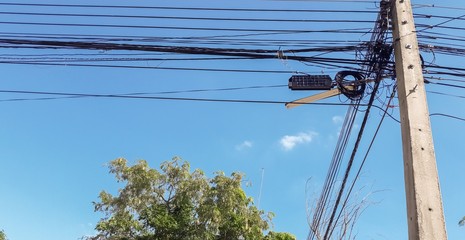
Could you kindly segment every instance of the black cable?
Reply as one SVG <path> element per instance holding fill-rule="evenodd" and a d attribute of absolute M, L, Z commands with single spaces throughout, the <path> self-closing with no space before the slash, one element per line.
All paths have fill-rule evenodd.
<path fill-rule="evenodd" d="M 416 24 L 417 27 L 421 27 L 425 28 L 420 30 L 423 31 L 434 28 L 445 29 L 449 29 L 456 30 L 465 31 L 465 28 L 463 27 L 456 27 L 448 26 L 434 25 L 420 24 Z M 463 16 L 465 16 L 464 14 Z"/>
<path fill-rule="evenodd" d="M 274 104 L 285 105 L 291 102 L 287 101 L 259 100 L 231 99 L 223 99 L 201 98 L 173 97 L 147 96 L 128 95 L 122 94 L 97 94 L 81 93 L 61 92 L 39 91 L 11 90 L 0 89 L 0 93 L 21 94 L 25 94 L 44 95 L 53 96 L 70 97 L 79 98 L 84 97 L 107 98 L 136 99 L 147 100 L 162 100 L 185 101 L 210 102 L 231 103 L 240 103 L 263 104 Z M 355 106 L 351 103 L 340 103 L 318 102 L 314 102 L 312 103 L 300 103 L 303 105 L 328 106 Z M 374 107 L 382 111 L 385 111 L 382 107 L 375 105 L 371 105 Z M 17 101 L 19 100 L 13 99 L 5 99 L 1 101 Z M 356 104 L 359 106 L 369 106 L 366 104 Z M 176 92 L 175 90 L 170 92 Z M 138 94 L 137 92 L 132 94 Z M 52 98 L 46 100 L 52 100 Z M 31 100 L 29 99 L 23 99 L 26 100 Z"/>
<path fill-rule="evenodd" d="M 421 30 L 418 30 L 417 33 L 419 33 L 428 29 L 436 28 L 441 27 L 445 27 L 440 25 L 442 25 L 450 22 L 456 20 L 460 19 L 464 17 L 465 17 L 465 15 L 460 15 L 462 16 L 455 17 L 442 22 L 431 26 L 429 26 Z M 465 30 L 465 28 L 462 28 L 462 30 Z"/>
<path fill-rule="evenodd" d="M 172 97 L 148 96 L 142 96 L 114 94 L 96 94 L 80 93 L 58 92 L 27 91 L 19 90 L 10 90 L 0 89 L 0 93 L 26 94 L 45 95 L 59 96 L 78 97 L 84 97 L 107 98 L 115 98 L 132 99 L 155 100 L 170 100 L 189 101 L 212 102 L 218 102 L 241 103 L 246 103 L 269 104 L 285 104 L 289 102 L 285 101 L 256 100 L 232 99 L 222 99 L 200 98 Z M 352 104 L 344 103 L 323 103 L 304 103 L 302 104 L 311 105 L 334 106 L 352 106 Z"/>
<path fill-rule="evenodd" d="M 143 40 L 147 41 L 152 40 L 168 39 L 175 40 L 200 40 L 223 39 L 228 38 L 233 39 L 230 41 L 240 40 L 236 38 L 243 37 L 249 37 L 246 39 L 259 41 L 259 39 L 251 39 L 250 37 L 265 36 L 272 36 L 294 34 L 303 34 L 304 32 L 295 33 L 289 32 L 269 32 L 265 33 L 258 33 L 236 34 L 212 35 L 197 36 L 199 37 L 192 36 L 176 37 L 171 36 L 167 37 L 141 36 L 133 36 L 126 35 L 124 36 L 120 35 L 98 34 L 85 34 L 75 35 L 77 34 L 53 33 L 49 34 L 45 33 L 23 33 L 33 36 L 39 36 L 37 37 L 46 36 L 61 36 L 66 38 L 70 38 L 79 39 L 83 39 L 83 37 L 89 37 L 84 39 L 104 40 L 110 40 L 108 39 L 100 39 L 104 37 L 117 38 L 111 40 L 116 40 L 123 41 L 121 40 L 133 41 L 138 40 L 142 41 Z M 355 41 L 340 41 L 345 43 L 351 42 L 358 43 Z M 2 32 L 2 34 L 9 34 L 8 32 Z M 363 43 L 362 41 L 358 41 L 358 42 Z M 80 38 L 76 38 L 77 35 Z M 311 41 L 310 39 L 305 41 Z M 15 34 L 17 33 L 10 33 Z M 95 37 L 96 39 L 92 38 Z"/>
<path fill-rule="evenodd" d="M 120 35 L 98 34 L 77 34 L 55 33 L 42 33 L 20 32 L 0 32 L 0 35 L 7 36 L 15 38 L 25 37 L 30 38 L 37 38 L 64 39 L 68 38 L 73 39 L 90 39 L 102 41 L 119 40 L 126 40 L 128 41 L 135 40 L 139 41 L 144 40 L 158 41 L 165 40 L 196 40 L 200 41 L 211 40 L 238 41 L 252 41 L 263 42 L 265 41 L 279 43 L 284 43 L 279 41 L 294 42 L 298 43 L 313 44 L 319 43 L 323 44 L 325 43 L 332 44 L 339 43 L 347 45 L 348 44 L 366 44 L 366 42 L 360 41 L 347 40 L 309 39 L 269 39 L 261 38 L 263 39 L 251 38 L 244 38 L 217 36 L 207 36 L 195 37 L 191 36 L 183 37 L 170 37 L 134 35 Z"/>
<path fill-rule="evenodd" d="M 462 73 L 447 72 L 443 71 L 434 71 L 428 70 L 428 74 L 431 74 L 446 75 L 458 77 L 462 77 L 465 75 Z"/>
<path fill-rule="evenodd" d="M 363 45 L 368 43 L 357 41 L 323 40 L 311 40 L 295 39 L 291 40 L 267 39 L 263 38 L 259 39 L 255 38 L 227 38 L 214 36 L 204 37 L 162 37 L 140 36 L 103 35 L 95 35 L 57 34 L 46 34 L 24 33 L 10 33 L 0 32 L 0 36 L 5 39 L 12 39 L 37 40 L 41 39 L 50 40 L 58 40 L 63 41 L 67 40 L 78 41 L 89 41 L 102 43 L 105 42 L 145 42 L 156 43 L 156 42 L 172 44 L 180 44 L 217 45 L 221 44 L 225 45 L 268 46 L 274 48 L 277 46 L 284 47 L 307 47 L 310 45 L 314 45 L 332 47 L 339 45 L 345 45 L 349 44 L 356 45 Z"/>
<path fill-rule="evenodd" d="M 434 91 L 426 91 L 429 93 L 440 95 L 453 97 L 465 99 L 465 96 L 461 95 L 458 95 L 446 93 Z"/>
<path fill-rule="evenodd" d="M 465 71 L 465 68 L 451 67 L 443 66 L 435 65 L 429 64 L 431 65 L 425 65 L 426 68 L 428 68 L 443 69 L 448 70 L 461 71 Z M 463 77 L 463 74 L 462 75 Z"/>
<path fill-rule="evenodd" d="M 222 57 L 199 58 L 130 58 L 115 57 L 111 58 L 48 58 L 44 57 L 34 58 L 22 58 L 0 57 L 0 63 L 13 64 L 45 65 L 48 63 L 57 66 L 63 65 L 74 66 L 103 67 L 115 67 L 132 68 L 132 66 L 121 65 L 85 64 L 77 64 L 88 62 L 88 63 L 111 62 L 137 62 L 160 61 L 166 62 L 181 61 L 212 61 L 210 60 L 219 61 L 244 60 L 256 60 L 256 58 L 248 57 L 228 57 L 220 58 Z M 314 63 L 314 65 L 319 65 L 322 67 L 334 66 L 334 69 L 339 69 L 343 68 L 356 70 L 357 68 L 341 65 L 344 61 L 339 64 L 331 64 L 332 61 L 327 61 L 321 60 L 320 62 L 312 61 L 308 61 Z M 179 70 L 195 70 L 216 71 L 220 71 L 219 69 L 205 68 L 180 68 Z M 179 68 L 162 67 L 158 67 L 159 69 L 176 70 Z M 242 71 L 241 69 L 223 69 L 226 71 Z M 350 64 L 363 65 L 365 64 L 361 64 L 345 62 L 345 64 Z M 251 72 L 259 72 L 263 70 L 251 70 Z M 265 70 L 266 73 L 274 70 Z M 347 95 L 345 96 L 354 97 L 353 95 Z M 361 81 L 362 86 L 365 81 Z M 152 67 L 157 68 L 157 66 Z M 243 70 L 246 71 L 250 70 Z"/>
<path fill-rule="evenodd" d="M 274 56 L 278 51 L 275 49 L 271 50 L 265 49 L 226 48 L 222 48 L 179 46 L 156 45 L 140 44 L 114 43 L 89 42 L 83 41 L 62 41 L 40 40 L 12 39 L 0 38 L 0 44 L 5 44 L 0 46 L 4 48 L 19 48 L 23 45 L 32 48 L 72 48 L 90 50 L 127 50 L 140 51 L 163 52 L 175 53 L 194 54 L 219 55 L 225 55 L 242 56 L 247 57 L 247 56 L 268 57 L 261 55 L 245 55 L 248 54 L 255 54 L 272 53 Z M 334 52 L 346 52 L 364 48 L 366 44 L 362 44 L 358 45 L 349 45 L 345 46 L 305 48 L 281 50 L 282 53 L 292 53 L 315 52 L 325 52 L 329 51 Z M 305 57 L 308 59 L 322 59 L 324 58 L 310 57 Z M 291 55 L 286 58 L 296 58 L 296 56 Z M 349 61 L 356 61 L 351 59 L 345 59 Z"/>
<path fill-rule="evenodd" d="M 421 7 L 438 8 L 454 10 L 465 10 L 465 8 L 456 7 L 444 6 L 433 4 L 412 4 L 412 6 L 417 7 Z"/>
<path fill-rule="evenodd" d="M 348 163 L 344 175 L 341 185 L 337 194 L 335 202 L 332 208 L 330 216 L 323 239 L 330 239 L 337 224 L 337 222 L 333 223 L 336 213 L 338 210 L 339 206 L 349 174 L 353 164 L 355 156 L 363 134 L 370 112 L 371 108 L 374 104 L 375 99 L 386 67 L 392 54 L 392 48 L 387 46 L 385 43 L 387 39 L 387 27 L 389 24 L 384 16 L 389 11 L 388 9 L 387 2 L 382 2 L 386 4 L 382 6 L 381 5 L 377 23 L 374 27 L 370 42 L 373 43 L 367 50 L 365 58 L 372 63 L 364 67 L 366 79 L 375 79 L 374 83 L 361 125 Z"/>
<path fill-rule="evenodd" d="M 458 82 L 465 83 L 465 80 L 449 78 L 437 77 L 427 75 L 423 78 L 430 80 L 447 81 Z"/>
<path fill-rule="evenodd" d="M 0 21 L 0 24 L 17 25 L 44 26 L 52 26 L 75 27 L 94 27 L 117 28 L 128 28 L 135 29 L 133 28 L 148 29 L 157 29 L 180 30 L 185 30 L 208 31 L 218 31 L 241 32 L 256 32 L 279 33 L 327 33 L 350 34 L 363 34 L 367 32 L 365 28 L 349 29 L 338 29 L 316 30 L 283 29 L 260 29 L 238 28 L 225 28 L 203 27 L 191 27 L 169 26 L 140 25 L 132 25 L 110 24 L 99 24 L 77 23 L 63 23 L 41 22 L 32 22 Z"/>
<path fill-rule="evenodd" d="M 260 89 L 265 89 L 283 87 L 287 87 L 287 85 L 268 85 L 264 86 L 257 86 L 237 87 L 225 88 L 205 89 L 201 89 L 183 90 L 173 91 L 151 92 L 142 92 L 134 93 L 116 94 L 122 96 L 129 96 L 152 95 L 163 95 L 168 94 L 191 93 L 208 92 L 231 91 L 241 90 Z M 72 96 L 51 97 L 43 98 L 26 98 L 6 99 L 0 100 L 0 102 L 23 101 L 27 101 L 48 100 L 52 100 L 72 98 L 89 97 L 92 96 L 78 95 L 74 95 Z"/>
<path fill-rule="evenodd" d="M 381 82 L 377 81 L 373 87 L 373 91 L 370 97 L 364 117 L 362 121 L 360 129 L 356 139 L 356 141 L 351 155 L 342 181 L 340 189 L 337 195 L 336 201 L 333 208 L 326 232 L 325 231 L 324 239 L 330 239 L 331 234 L 332 232 L 331 228 L 335 229 L 331 225 L 334 220 L 335 215 L 341 200 L 345 185 L 349 176 L 350 171 L 359 145 L 369 116 L 371 105 L 372 107 L 376 94 L 376 92 Z"/>
<path fill-rule="evenodd" d="M 440 32 L 428 31 L 424 31 L 423 34 L 418 35 L 421 36 L 428 36 L 424 34 L 429 34 L 438 35 L 433 37 L 439 37 L 437 38 L 441 37 L 446 36 L 453 38 L 451 39 L 465 39 L 465 37 L 462 35 L 457 35 L 448 33 Z M 445 39 L 447 39 L 446 37 Z"/>
<path fill-rule="evenodd" d="M 312 240 L 316 234 L 317 230 L 320 225 L 322 218 L 327 207 L 327 205 L 330 200 L 330 195 L 335 184 L 336 178 L 340 169 L 342 161 L 349 139 L 351 132 L 353 128 L 360 104 L 360 99 L 356 100 L 352 100 L 351 103 L 355 105 L 348 109 L 344 120 L 338 140 L 325 181 L 320 198 L 317 204 L 313 218 L 313 221 L 311 227 L 311 231 L 306 239 Z"/>
<path fill-rule="evenodd" d="M 152 9 L 175 10 L 214 11 L 228 11 L 263 12 L 311 12 L 316 13 L 320 12 L 337 13 L 378 13 L 377 11 L 367 10 L 344 10 L 322 9 L 319 10 L 315 9 L 275 9 L 241 8 L 218 8 L 196 7 L 178 7 L 156 6 L 147 6 L 113 5 L 97 5 L 75 4 L 56 4 L 34 3 L 22 3 L 0 2 L 0 5 L 7 6 L 21 6 L 44 7 L 57 7 L 80 8 L 116 8 L 143 9 Z"/>
<path fill-rule="evenodd" d="M 457 85 L 453 84 L 441 83 L 428 81 L 425 83 L 430 84 L 434 84 L 438 85 L 451 87 L 465 89 L 465 86 Z"/>
<path fill-rule="evenodd" d="M 182 20 L 194 20 L 217 21 L 235 21 L 258 22 L 290 22 L 297 23 L 295 22 L 307 23 L 311 22 L 322 23 L 373 23 L 373 21 L 364 20 L 344 19 L 337 19 L 339 20 L 331 19 L 288 19 L 266 18 L 235 18 L 213 17 L 193 17 L 171 16 L 137 15 L 129 15 L 107 14 L 89 14 L 67 13 L 54 13 L 32 12 L 14 12 L 0 11 L 0 15 L 15 15 L 38 16 L 46 16 L 69 17 L 84 17 L 107 18 L 128 18 L 151 19 L 159 19 Z"/>
<path fill-rule="evenodd" d="M 341 208 L 341 210 L 345 208 L 348 202 L 349 198 L 358 179 L 360 175 L 362 169 L 367 159 L 369 153 L 372 147 L 380 129 L 383 122 L 387 114 L 391 102 L 395 95 L 397 86 L 394 86 L 393 90 L 387 104 L 383 114 L 372 138 L 365 154 L 357 172 L 346 196 L 343 204 Z M 340 211 L 338 217 L 336 218 L 336 222 L 338 221 L 341 216 L 342 212 L 343 211 Z"/>
<path fill-rule="evenodd" d="M 200 71 L 223 72 L 227 72 L 250 73 L 261 73 L 284 74 L 291 74 L 296 73 L 295 71 L 277 70 L 257 70 L 235 69 L 223 69 L 201 68 L 175 67 L 168 67 L 152 66 L 154 67 L 146 66 L 138 66 L 120 65 L 88 64 L 64 63 L 53 63 L 31 62 L 18 62 L 4 61 L 0 61 L 0 63 L 7 64 L 31 65 L 54 66 L 59 66 L 66 67 L 70 66 L 75 67 L 88 67 L 111 68 L 117 68 L 140 69 L 165 70 L 188 71 Z"/>
<path fill-rule="evenodd" d="M 43 49 L 47 48 L 58 49 L 68 49 L 105 50 L 130 50 L 137 51 L 160 52 L 174 53 L 195 54 L 224 56 L 247 57 L 257 59 L 277 59 L 276 50 L 252 49 L 222 48 L 210 48 L 188 47 L 153 45 L 127 44 L 104 43 L 92 42 L 48 41 L 28 40 L 0 39 L 0 43 L 7 44 L 2 47 L 18 48 L 16 47 L 27 48 L 34 48 Z M 306 62 L 333 63 L 363 65 L 369 63 L 359 60 L 335 58 L 308 57 L 289 55 L 284 58 L 288 60 L 294 60 Z M 318 51 L 346 51 L 360 48 L 363 46 L 341 46 L 343 47 L 321 48 L 292 49 L 285 51 L 292 53 Z M 3 61 L 2 63 L 35 64 L 45 64 L 38 61 L 22 62 Z M 67 64 L 70 66 L 80 66 L 113 67 L 115 66 L 100 65 Z"/>
<path fill-rule="evenodd" d="M 440 43 L 444 45 L 450 45 L 448 46 L 438 46 L 434 44 L 436 43 L 430 43 L 433 45 L 428 45 L 420 44 L 419 46 L 421 51 L 430 52 L 434 54 L 443 54 L 453 56 L 462 56 L 465 52 L 465 45 Z M 463 48 L 456 48 L 455 46 L 458 46 Z M 421 42 L 424 43 L 428 43 L 425 41 Z M 450 46 L 454 46 L 455 47 L 448 47 Z"/>
<path fill-rule="evenodd" d="M 412 15 L 414 15 L 414 17 L 420 17 L 429 19 L 434 18 L 448 19 L 455 20 L 465 20 L 465 18 L 461 17 L 453 17 L 449 16 L 439 15 L 425 14 L 417 13 Z"/>
<path fill-rule="evenodd" d="M 300 1 L 313 2 L 336 3 L 370 3 L 377 4 L 378 2 L 378 1 L 360 0 L 293 0 L 296 1 Z M 270 1 L 289 1 L 287 0 L 267 0 Z"/>
<path fill-rule="evenodd" d="M 432 116 L 440 116 L 454 119 L 462 121 L 465 121 L 465 118 L 463 118 L 451 115 L 440 113 L 433 113 L 429 115 Z"/>
<path fill-rule="evenodd" d="M 128 62 L 151 61 L 211 61 L 238 60 L 242 60 L 253 59 L 255 58 L 239 57 L 209 57 L 187 58 L 161 58 L 123 57 L 112 57 L 88 58 L 54 57 L 45 57 L 41 56 L 37 57 L 4 57 L 0 56 L 0 61 L 20 62 L 37 63 L 35 62 L 41 63 L 54 62 L 58 63 L 69 62 Z"/>

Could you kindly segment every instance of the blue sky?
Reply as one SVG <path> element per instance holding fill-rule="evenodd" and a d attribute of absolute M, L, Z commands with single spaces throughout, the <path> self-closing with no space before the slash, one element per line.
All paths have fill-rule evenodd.
<path fill-rule="evenodd" d="M 264 174 L 260 208 L 276 213 L 274 230 L 290 232 L 304 240 L 308 233 L 306 199 L 313 197 L 305 192 L 307 179 L 311 178 L 311 192 L 318 192 L 324 182 L 347 106 L 303 106 L 288 110 L 281 104 L 265 104 L 101 98 L 74 98 L 47 100 L 3 101 L 19 98 L 35 98 L 44 96 L 0 93 L 0 193 L 0 226 L 12 240 L 53 240 L 74 239 L 91 234 L 101 215 L 93 212 L 93 203 L 101 190 L 116 192 L 119 187 L 105 165 L 114 158 L 123 157 L 132 162 L 145 158 L 153 168 L 177 155 L 191 163 L 192 168 L 201 168 L 211 177 L 216 170 L 243 172 L 251 185 L 245 188 L 248 195 L 258 201 L 263 168 Z M 286 85 L 291 73 L 266 73 L 162 70 L 156 67 L 176 67 L 292 71 L 334 75 L 338 70 L 277 58 L 272 60 L 189 61 L 151 61 L 122 63 L 150 68 L 142 69 L 0 64 L 1 90 L 13 90 L 102 94 L 148 93 L 183 90 Z M 362 173 L 357 188 L 366 187 L 363 193 L 372 192 L 369 205 L 357 224 L 357 239 L 407 239 L 400 129 L 400 124 L 386 117 Z M 449 239 L 464 239 L 465 230 L 456 224 L 465 214 L 465 193 L 462 189 L 465 181 L 463 157 L 465 122 L 433 115 L 431 119 Z M 0 13 L 0 21 L 107 24 L 262 29 L 310 29 L 371 28 L 374 24 L 338 23 L 310 23 L 156 20 L 6 15 Z M 180 10 L 53 8 L 2 6 L 2 11 L 28 12 L 147 15 L 206 17 L 301 19 L 344 19 L 375 20 L 376 14 L 359 14 L 260 12 L 208 12 Z M 378 9 L 373 2 L 356 3 L 307 1 L 216 1 L 210 0 L 188 1 L 119 1 L 73 1 L 77 4 L 233 8 L 290 9 L 336 9 L 369 10 Z M 237 32 L 120 28 L 37 26 L 1 23 L 3 39 L 7 32 L 30 33 L 104 34 L 108 35 L 170 37 L 194 37 L 242 34 Z M 253 89 L 150 95 L 190 98 L 264 100 L 269 101 L 290 101 L 315 93 L 290 91 L 286 86 Z M 282 41 L 328 39 L 342 41 L 367 41 L 370 34 L 341 34 L 315 33 L 311 34 L 289 34 L 251 37 Z M 465 118 L 465 101 L 459 98 L 428 93 L 430 113 L 443 113 Z M 12 49 L 1 46 L 0 57 L 21 54 L 99 54 L 112 57 L 113 51 Z M 424 53 L 425 61 L 444 66 L 463 67 L 463 58 L 441 54 Z M 358 162 L 366 149 L 383 112 L 374 108 L 359 151 Z M 415 13 L 455 16 L 464 15 L 465 11 L 416 6 Z M 256 46 L 235 45 L 234 40 L 206 47 L 257 48 L 279 51 L 291 48 L 280 44 Z M 463 89 L 428 84 L 427 90 L 465 96 Z M 413 4 L 433 4 L 463 8 L 463 4 L 452 1 L 422 1 Z M 418 19 L 420 23 L 435 24 L 445 20 L 438 19 Z M 346 98 L 342 96 L 323 101 L 333 103 L 347 102 Z M 350 58 L 355 55 L 351 53 L 334 53 L 329 56 Z M 446 26 L 465 27 L 465 21 L 454 21 Z M 459 35 L 464 33 L 446 29 L 441 33 Z M 153 57 L 178 57 L 171 54 L 161 54 Z M 394 106 L 392 113 L 397 119 L 399 110 Z M 196 46 L 195 43 L 177 43 L 181 46 Z M 424 43 L 441 45 L 445 41 L 431 42 Z M 34 1 L 25 0 L 20 3 L 39 3 Z M 40 3 L 63 3 L 51 0 Z M 380 93 L 381 98 L 386 96 L 387 90 Z"/>

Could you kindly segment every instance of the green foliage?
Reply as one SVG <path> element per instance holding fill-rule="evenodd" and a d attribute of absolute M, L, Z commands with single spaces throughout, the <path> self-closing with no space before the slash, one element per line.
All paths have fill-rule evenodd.
<path fill-rule="evenodd" d="M 7 240 L 7 237 L 3 230 L 0 230 L 0 240 Z"/>
<path fill-rule="evenodd" d="M 465 226 L 465 216 L 459 221 L 458 225 L 459 223 L 459 226 Z"/>
<path fill-rule="evenodd" d="M 266 240 L 296 240 L 296 237 L 291 234 L 287 233 L 281 233 L 273 232 L 269 232 L 267 236 L 263 239 Z"/>
<path fill-rule="evenodd" d="M 101 212 L 105 215 L 96 226 L 97 235 L 88 239 L 97 240 L 111 239 L 120 240 L 132 239 L 145 240 L 153 239 L 168 240 L 184 239 L 189 240 L 253 239 L 278 240 L 296 240 L 291 234 L 269 232 L 267 236 L 263 235 L 270 227 L 273 214 L 265 212 L 256 208 L 251 198 L 247 197 L 241 186 L 243 174 L 234 173 L 229 177 L 222 172 L 216 172 L 214 177 L 209 180 L 201 170 L 195 170 L 191 172 L 189 163 L 178 158 L 162 163 L 160 172 L 149 167 L 146 161 L 140 161 L 132 166 L 128 166 L 125 159 L 119 158 L 110 163 L 110 173 L 114 174 L 118 182 L 125 184 L 116 197 L 105 191 L 100 192 L 100 201 L 94 203 L 95 211 Z"/>

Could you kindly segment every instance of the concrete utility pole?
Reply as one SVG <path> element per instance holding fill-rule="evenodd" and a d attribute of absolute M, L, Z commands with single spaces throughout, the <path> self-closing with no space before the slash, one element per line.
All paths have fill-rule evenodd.
<path fill-rule="evenodd" d="M 443 240 L 447 239 L 435 156 L 423 77 L 411 4 L 410 0 L 392 0 L 392 9 L 393 41 L 395 53 L 396 76 L 397 78 L 401 120 L 405 183 L 407 206 L 409 240 Z"/>

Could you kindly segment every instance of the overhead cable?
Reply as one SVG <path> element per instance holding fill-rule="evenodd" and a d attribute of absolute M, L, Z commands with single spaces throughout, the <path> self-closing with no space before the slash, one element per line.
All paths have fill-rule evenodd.
<path fill-rule="evenodd" d="M 432 116 L 440 116 L 454 119 L 462 121 L 465 121 L 465 118 L 463 118 L 447 114 L 439 113 L 433 113 L 429 115 Z"/>
<path fill-rule="evenodd" d="M 0 15 L 14 15 L 37 16 L 45 16 L 68 17 L 84 17 L 107 18 L 119 18 L 154 19 L 159 19 L 182 20 L 194 20 L 217 21 L 227 21 L 231 22 L 233 21 L 256 22 L 291 22 L 295 23 L 297 22 L 306 23 L 310 22 L 325 23 L 373 23 L 373 21 L 366 20 L 344 19 L 290 19 L 268 18 L 237 18 L 215 17 L 194 17 L 172 16 L 139 15 L 129 15 L 107 14 L 99 14 L 65 13 L 54 13 L 32 12 L 14 12 L 0 11 Z"/>
<path fill-rule="evenodd" d="M 204 27 L 192 27 L 170 26 L 139 25 L 106 24 L 75 23 L 42 22 L 32 22 L 10 21 L 0 21 L 0 24 L 17 25 L 42 26 L 51 26 L 74 27 L 92 27 L 119 28 L 128 28 L 135 29 L 133 28 L 148 29 L 157 29 L 180 30 L 186 30 L 209 31 L 218 31 L 241 32 L 259 32 L 282 33 L 323 33 L 346 34 L 363 34 L 368 32 L 366 28 L 344 29 L 335 29 L 313 30 L 289 29 L 261 29 L 239 28 L 226 28 Z"/>
<path fill-rule="evenodd" d="M 21 6 L 44 7 L 57 7 L 80 8 L 116 8 L 143 9 L 148 9 L 181 10 L 210 11 L 234 11 L 257 12 L 319 12 L 342 13 L 377 13 L 377 11 L 369 10 L 345 10 L 323 9 L 318 10 L 316 9 L 270 9 L 248 8 L 222 8 L 200 7 L 179 7 L 159 6 L 155 6 L 115 5 L 97 5 L 75 4 L 57 4 L 35 3 L 20 3 L 4 2 L 0 2 L 0 6 Z"/>

